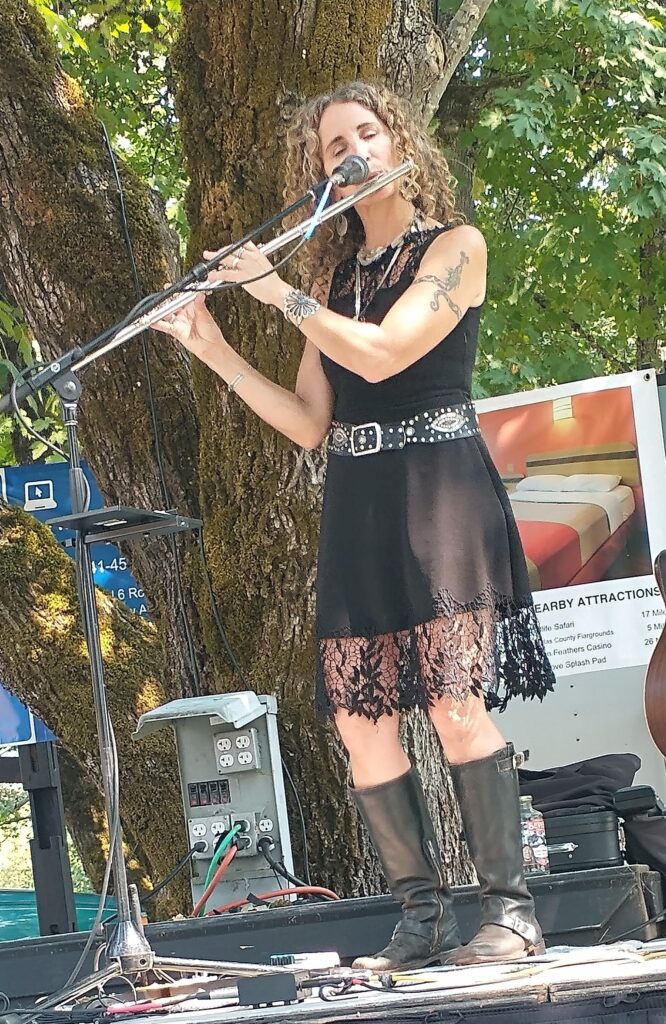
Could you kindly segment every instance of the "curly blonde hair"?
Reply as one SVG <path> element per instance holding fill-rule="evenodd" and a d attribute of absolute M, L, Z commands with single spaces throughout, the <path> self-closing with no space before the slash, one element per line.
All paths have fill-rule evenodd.
<path fill-rule="evenodd" d="M 317 96 L 297 111 L 287 131 L 286 184 L 283 192 L 286 202 L 291 203 L 314 183 L 325 176 L 318 131 L 323 112 L 333 103 L 357 102 L 376 115 L 387 128 L 394 141 L 400 158 L 412 161 L 415 168 L 402 178 L 401 192 L 424 217 L 433 217 L 447 223 L 460 222 L 464 219 L 456 212 L 453 190 L 455 182 L 444 157 L 427 133 L 418 123 L 405 101 L 383 85 L 355 81 L 342 85 L 331 92 Z M 342 238 L 335 229 L 335 217 L 322 224 L 311 242 L 301 250 L 298 260 L 301 277 L 306 287 L 311 287 L 315 280 L 325 278 L 340 261 L 359 249 L 364 240 L 362 221 L 352 206 L 345 211 L 348 228 Z"/>

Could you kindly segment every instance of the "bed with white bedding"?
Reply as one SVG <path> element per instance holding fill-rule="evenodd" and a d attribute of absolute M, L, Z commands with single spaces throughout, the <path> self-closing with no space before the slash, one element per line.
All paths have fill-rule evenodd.
<path fill-rule="evenodd" d="M 578 450 L 567 457 L 564 453 L 540 454 L 527 461 L 528 475 L 518 481 L 509 495 L 525 552 L 533 591 L 604 579 L 604 574 L 622 551 L 642 497 L 635 450 L 626 453 L 627 445 L 620 445 L 622 452 L 633 457 L 621 467 L 624 472 L 607 472 L 610 462 L 614 470 L 619 468 L 617 451 L 594 454 L 591 450 Z M 577 472 L 582 458 L 586 470 L 593 468 L 594 472 Z"/>

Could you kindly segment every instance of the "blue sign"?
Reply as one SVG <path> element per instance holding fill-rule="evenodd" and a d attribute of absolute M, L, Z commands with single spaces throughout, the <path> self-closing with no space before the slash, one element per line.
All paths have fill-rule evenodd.
<path fill-rule="evenodd" d="M 70 514 L 71 510 L 68 476 L 69 471 L 66 463 L 0 468 L 0 497 L 4 502 L 20 506 L 42 521 Z M 129 570 L 127 561 L 116 546 L 110 543 L 98 543 L 90 546 L 95 583 L 122 601 L 139 614 L 147 616 L 147 607 L 143 592 Z M 52 733 L 19 701 L 0 685 L 0 745 L 15 745 L 56 739 Z M 85 463 L 83 469 L 90 491 L 89 508 L 94 509 L 103 507 L 103 501 L 95 480 Z M 58 541 L 70 556 L 74 555 L 74 548 L 66 543 L 73 538 L 73 531 L 58 529 L 54 532 Z"/>

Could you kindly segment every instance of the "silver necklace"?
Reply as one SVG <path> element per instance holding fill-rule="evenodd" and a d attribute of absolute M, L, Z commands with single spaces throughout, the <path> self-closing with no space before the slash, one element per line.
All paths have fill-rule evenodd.
<path fill-rule="evenodd" d="M 387 266 L 378 284 L 370 298 L 361 309 L 361 290 L 360 263 L 357 259 L 355 266 L 355 311 L 353 319 L 358 321 L 365 312 L 374 298 L 381 289 L 394 266 L 405 244 L 405 238 L 403 237 Z"/>
<path fill-rule="evenodd" d="M 355 311 L 353 319 L 358 321 L 373 300 L 384 284 L 395 264 L 404 246 L 408 236 L 421 228 L 421 218 L 418 210 L 410 225 L 395 238 L 389 245 L 377 248 L 364 253 L 362 249 L 356 253 L 355 270 Z M 360 266 L 367 266 L 379 259 L 390 248 L 395 248 L 394 253 L 373 293 L 361 310 L 361 289 Z"/>
<path fill-rule="evenodd" d="M 414 219 L 409 226 L 401 231 L 388 245 L 378 247 L 369 250 L 362 247 L 359 249 L 356 256 L 357 260 L 361 265 L 366 266 L 376 261 L 390 248 L 395 248 L 403 241 L 405 237 L 413 228 L 414 224 Z"/>

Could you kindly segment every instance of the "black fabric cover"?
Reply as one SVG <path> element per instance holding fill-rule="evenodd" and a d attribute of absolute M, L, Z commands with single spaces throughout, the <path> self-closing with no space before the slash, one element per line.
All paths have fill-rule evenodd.
<path fill-rule="evenodd" d="M 614 794 L 617 790 L 632 785 L 636 774 L 641 766 L 640 758 L 630 753 L 620 754 L 609 754 L 542 771 L 519 769 L 520 795 L 530 795 L 533 799 L 533 805 L 545 815 L 559 811 L 578 811 L 588 808 L 614 809 Z"/>

